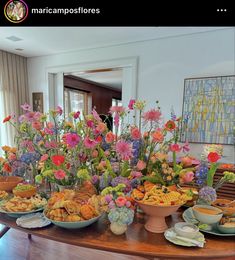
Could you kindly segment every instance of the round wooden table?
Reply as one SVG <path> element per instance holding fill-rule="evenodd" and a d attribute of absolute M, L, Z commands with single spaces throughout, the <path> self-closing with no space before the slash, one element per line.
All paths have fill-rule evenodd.
<path fill-rule="evenodd" d="M 118 236 L 114 235 L 109 229 L 109 222 L 105 216 L 101 218 L 98 222 L 86 228 L 75 230 L 68 230 L 51 225 L 47 227 L 39 229 L 26 229 L 18 227 L 15 222 L 15 219 L 4 214 L 0 214 L 0 222 L 8 227 L 20 230 L 32 235 L 33 235 L 56 241 L 78 246 L 131 255 L 146 257 L 149 259 L 160 258 L 197 259 L 204 259 L 209 258 L 214 259 L 218 258 L 235 256 L 235 241 L 234 237 L 223 237 L 211 235 L 205 233 L 206 243 L 204 248 L 192 247 L 184 247 L 172 244 L 164 238 L 164 234 L 157 234 L 146 231 L 144 227 L 145 216 L 142 214 L 138 214 L 133 224 L 129 226 L 127 231 L 124 235 Z M 171 216 L 167 218 L 167 223 L 169 227 L 174 225 L 174 223 L 181 221 L 182 209 L 180 209 Z"/>

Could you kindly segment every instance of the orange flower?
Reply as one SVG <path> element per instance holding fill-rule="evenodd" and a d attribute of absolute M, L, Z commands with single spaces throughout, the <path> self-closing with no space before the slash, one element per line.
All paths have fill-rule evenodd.
<path fill-rule="evenodd" d="M 155 131 L 152 135 L 153 141 L 156 142 L 160 143 L 164 140 L 164 136 L 161 131 Z"/>
<path fill-rule="evenodd" d="M 105 131 L 107 128 L 106 124 L 101 122 L 97 125 L 96 130 L 101 133 Z"/>
<path fill-rule="evenodd" d="M 10 121 L 11 117 L 10 115 L 8 116 L 5 118 L 4 117 L 3 123 Z"/>
<path fill-rule="evenodd" d="M 42 128 L 42 124 L 38 121 L 34 121 L 33 123 L 32 121 L 32 128 L 37 129 L 35 130 L 40 130 Z"/>
<path fill-rule="evenodd" d="M 11 147 L 4 145 L 6 146 L 2 146 L 2 150 L 6 152 L 10 152 L 11 151 Z"/>
<path fill-rule="evenodd" d="M 165 125 L 165 129 L 168 131 L 173 131 L 176 127 L 175 123 L 173 122 L 175 121 L 170 120 L 168 121 L 167 121 Z"/>
<path fill-rule="evenodd" d="M 115 137 L 115 136 L 110 130 L 106 135 L 105 139 L 107 143 L 112 143 L 114 141 Z"/>
<path fill-rule="evenodd" d="M 17 152 L 17 148 L 16 147 L 12 147 L 10 151 L 10 152 L 15 153 Z"/>

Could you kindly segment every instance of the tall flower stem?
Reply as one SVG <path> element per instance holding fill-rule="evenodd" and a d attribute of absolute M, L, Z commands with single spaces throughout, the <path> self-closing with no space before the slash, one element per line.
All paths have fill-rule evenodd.
<path fill-rule="evenodd" d="M 177 165 L 176 160 L 176 153 L 177 152 L 173 151 L 173 169 L 175 173 L 177 170 L 176 163 Z"/>
<path fill-rule="evenodd" d="M 139 117 L 139 130 L 141 134 L 141 122 L 142 110 L 140 110 Z"/>
<path fill-rule="evenodd" d="M 208 186 L 212 187 L 213 185 L 213 179 L 218 166 L 218 164 L 216 163 L 212 163 L 208 172 L 207 177 L 207 186 Z"/>

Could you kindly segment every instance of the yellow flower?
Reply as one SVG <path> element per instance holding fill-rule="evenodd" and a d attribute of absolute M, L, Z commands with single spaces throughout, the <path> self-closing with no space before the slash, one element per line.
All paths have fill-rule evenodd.
<path fill-rule="evenodd" d="M 146 101 L 137 100 L 134 104 L 134 108 L 139 110 L 143 110 L 146 105 Z"/>

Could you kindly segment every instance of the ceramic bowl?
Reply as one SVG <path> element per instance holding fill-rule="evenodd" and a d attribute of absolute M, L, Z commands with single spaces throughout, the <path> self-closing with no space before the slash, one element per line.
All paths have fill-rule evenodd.
<path fill-rule="evenodd" d="M 163 233 L 168 227 L 165 221 L 165 217 L 168 216 L 172 215 L 175 211 L 176 212 L 181 205 L 165 206 L 150 205 L 139 202 L 137 202 L 139 206 L 148 217 L 148 218 L 145 225 L 145 229 L 151 232 L 156 233 Z"/>
<path fill-rule="evenodd" d="M 78 229 L 86 227 L 92 224 L 97 221 L 98 221 L 98 220 L 101 216 L 101 215 L 91 219 L 82 221 L 70 222 L 55 221 L 49 218 L 44 214 L 45 218 L 51 222 L 55 225 L 59 227 L 61 227 L 67 229 Z"/>
<path fill-rule="evenodd" d="M 32 187 L 32 188 L 28 190 L 24 190 L 20 191 L 22 190 L 17 190 L 13 189 L 12 191 L 15 196 L 18 196 L 24 198 L 29 198 L 35 195 L 36 195 L 37 191 L 36 187 Z"/>
<path fill-rule="evenodd" d="M 16 176 L 0 176 L 0 190 L 5 191 L 11 192 L 17 185 L 18 184 L 23 181 L 23 178 Z"/>
<path fill-rule="evenodd" d="M 192 207 L 193 213 L 196 219 L 200 221 L 201 223 L 206 224 L 214 224 L 218 222 L 219 222 L 223 215 L 223 211 L 215 207 L 207 205 L 196 205 Z M 213 211 L 216 213 L 214 214 L 206 213 L 206 211 Z M 202 208 L 204 212 L 199 211 L 199 208 Z"/>
<path fill-rule="evenodd" d="M 235 234 L 235 222 L 230 222 L 232 223 L 226 223 L 223 225 L 219 225 L 221 224 L 217 223 L 217 228 L 221 233 L 228 234 Z"/>
<path fill-rule="evenodd" d="M 212 206 L 216 207 L 222 210 L 223 212 L 224 210 L 224 215 L 227 216 L 231 216 L 235 215 L 235 201 L 230 204 L 230 205 L 227 206 L 225 205 L 229 203 L 233 200 L 225 199 L 218 199 L 212 203 Z"/>
<path fill-rule="evenodd" d="M 177 234 L 183 237 L 192 238 L 193 238 L 198 235 L 199 229 L 196 225 L 185 222 L 180 222 L 175 224 L 174 228 Z"/>

